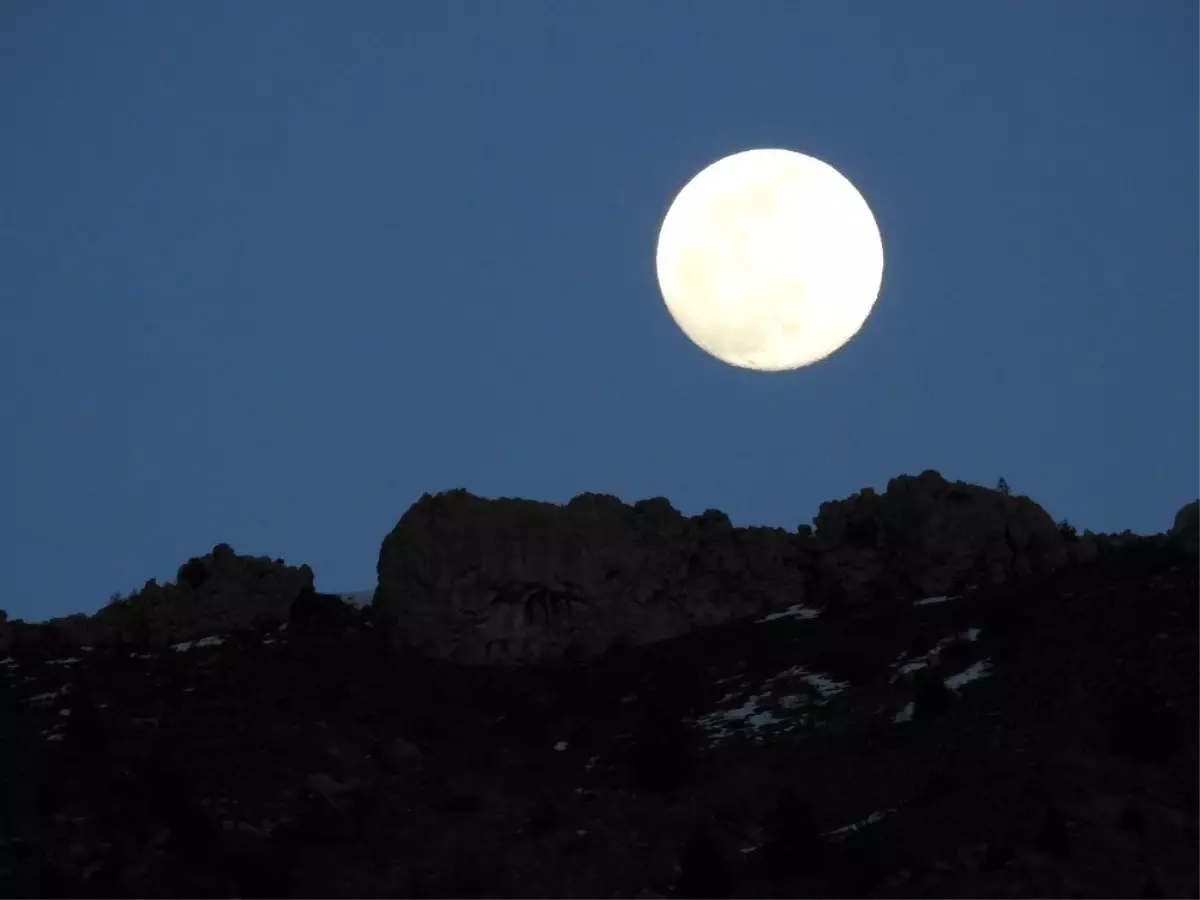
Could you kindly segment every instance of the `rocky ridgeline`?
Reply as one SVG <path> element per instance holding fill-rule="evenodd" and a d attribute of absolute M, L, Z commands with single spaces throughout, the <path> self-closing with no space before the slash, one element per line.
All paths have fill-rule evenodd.
<path fill-rule="evenodd" d="M 467 664 L 516 664 L 584 661 L 621 647 L 653 643 L 708 626 L 796 604 L 849 608 L 893 604 L 1036 576 L 1109 554 L 1147 551 L 1197 552 L 1197 502 L 1184 506 L 1166 536 L 1075 534 L 1029 498 L 945 479 L 933 471 L 892 479 L 882 494 L 870 489 L 821 506 L 813 529 L 739 528 L 716 509 L 687 518 L 662 497 L 629 504 L 609 495 L 583 494 L 562 505 L 518 499 L 485 499 L 460 490 L 422 496 L 383 540 L 371 618 L 393 645 L 419 654 Z M 74 646 L 115 641 L 159 646 L 243 628 L 270 625 L 338 603 L 313 591 L 313 570 L 263 558 L 240 556 L 220 545 L 181 567 L 175 584 L 148 583 L 139 593 L 115 601 L 93 616 L 73 616 L 36 625 L 0 622 L 0 653 L 13 643 Z M 338 616 L 316 616 L 336 631 L 343 624 Z"/>
<path fill-rule="evenodd" d="M 823 503 L 815 521 L 820 554 L 813 574 L 815 582 L 852 601 L 892 597 L 902 601 L 952 593 L 978 585 L 997 585 L 1033 575 L 1047 574 L 1071 562 L 1085 562 L 1095 557 L 1098 548 L 1090 535 L 1075 540 L 1041 507 L 1029 498 L 961 482 L 950 483 L 932 470 L 916 475 L 893 478 L 882 495 L 868 487 L 844 500 Z"/>
<path fill-rule="evenodd" d="M 160 647 L 212 635 L 286 621 L 293 602 L 304 593 L 312 594 L 314 574 L 309 566 L 287 566 L 283 561 L 236 554 L 228 545 L 219 544 L 207 555 L 191 559 L 179 568 L 176 581 L 162 585 L 153 580 L 129 597 L 116 597 L 93 616 L 78 614 L 41 623 L 5 622 L 0 612 L 0 655 L 14 644 L 28 649 L 41 647 L 52 653 L 61 648 L 117 643 L 143 647 Z"/>
<path fill-rule="evenodd" d="M 520 499 L 487 500 L 459 490 L 421 497 L 385 539 L 379 559 L 376 616 L 399 644 L 429 655 L 465 663 L 514 663 L 592 658 L 617 645 L 651 643 L 706 626 L 796 603 L 896 603 L 1044 573 L 1095 557 L 1098 548 L 1091 536 L 1072 537 L 1031 499 L 960 482 L 950 483 L 934 471 L 892 479 L 882 495 L 868 488 L 844 500 L 822 504 L 814 533 L 770 528 L 736 528 L 717 510 L 686 518 L 661 497 L 628 505 L 609 495 L 583 494 L 563 506 Z"/>

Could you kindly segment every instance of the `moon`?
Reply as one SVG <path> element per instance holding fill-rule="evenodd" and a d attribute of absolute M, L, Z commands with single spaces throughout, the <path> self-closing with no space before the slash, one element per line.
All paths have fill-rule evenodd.
<path fill-rule="evenodd" d="M 730 155 L 706 167 L 682 188 L 668 209 L 658 236 L 656 267 L 658 283 L 668 311 L 685 335 L 705 352 L 735 367 L 765 371 L 796 370 L 824 359 L 842 347 L 862 328 L 878 297 L 883 277 L 882 237 L 868 204 L 853 184 L 831 166 L 813 157 L 785 149 L 754 149 Z"/>

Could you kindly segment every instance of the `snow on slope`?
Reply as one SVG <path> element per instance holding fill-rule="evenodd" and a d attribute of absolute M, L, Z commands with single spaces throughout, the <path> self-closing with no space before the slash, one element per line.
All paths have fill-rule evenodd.
<path fill-rule="evenodd" d="M 375 588 L 374 587 L 352 592 L 340 592 L 336 594 L 346 602 L 359 607 L 370 605 L 373 599 Z"/>

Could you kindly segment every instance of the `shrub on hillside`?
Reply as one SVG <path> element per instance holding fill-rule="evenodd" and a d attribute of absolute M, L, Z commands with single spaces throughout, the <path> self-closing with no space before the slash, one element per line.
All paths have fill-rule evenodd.
<path fill-rule="evenodd" d="M 728 863 L 703 824 L 698 822 L 682 847 L 679 863 L 680 873 L 675 895 L 682 898 L 726 898 L 731 896 L 733 891 L 733 877 Z"/>
<path fill-rule="evenodd" d="M 1048 807 L 1044 812 L 1034 843 L 1038 849 L 1050 855 L 1062 858 L 1070 857 L 1072 851 L 1072 837 L 1069 825 L 1063 813 L 1056 807 Z"/>
<path fill-rule="evenodd" d="M 694 774 L 696 762 L 695 736 L 690 728 L 666 708 L 655 709 L 652 705 L 645 714 L 634 734 L 630 758 L 630 778 L 637 789 L 652 792 L 666 792 L 674 790 L 690 782 Z"/>
<path fill-rule="evenodd" d="M 954 704 L 955 696 L 952 690 L 946 687 L 941 667 L 927 667 L 917 671 L 914 675 L 914 720 L 927 721 L 935 719 L 946 713 Z"/>
<path fill-rule="evenodd" d="M 810 805 L 803 801 L 792 789 L 784 789 L 777 795 L 774 807 L 764 816 L 763 825 L 766 838 L 762 850 L 764 864 L 769 875 L 777 879 L 812 873 L 821 868 L 823 841 Z"/>
<path fill-rule="evenodd" d="M 861 518 L 850 523 L 846 529 L 846 538 L 853 546 L 866 547 L 875 546 L 879 533 L 879 525 L 875 519 L 867 518 Z"/>
<path fill-rule="evenodd" d="M 462 853 L 452 861 L 448 877 L 445 879 L 444 896 L 450 898 L 486 898 L 498 896 L 495 884 L 496 874 L 491 868 L 479 860 Z"/>
<path fill-rule="evenodd" d="M 559 809 L 554 803 L 547 801 L 536 803 L 529 811 L 525 823 L 526 833 L 533 837 L 541 837 L 560 828 L 563 820 Z"/>
<path fill-rule="evenodd" d="M 192 557 L 178 569 L 176 582 L 180 585 L 194 589 L 201 587 L 209 576 L 209 569 L 204 560 L 200 558 Z"/>
<path fill-rule="evenodd" d="M 1097 549 L 1097 556 L 1099 561 L 1118 566 L 1131 572 L 1148 572 L 1194 562 L 1194 558 L 1187 549 L 1186 541 L 1179 536 L 1170 534 L 1139 535 L 1127 530 L 1121 533 L 1100 533 L 1093 536 Z"/>
<path fill-rule="evenodd" d="M 836 875 L 830 888 L 833 897 L 860 897 L 877 896 L 887 877 L 898 870 L 912 866 L 920 858 L 914 859 L 914 850 L 892 814 L 877 822 L 863 826 L 849 833 L 841 844 Z"/>
<path fill-rule="evenodd" d="M 1117 699 L 1110 720 L 1110 733 L 1114 749 L 1123 756 L 1145 762 L 1162 762 L 1172 757 L 1182 742 L 1184 731 L 1184 721 L 1181 712 L 1150 689 L 1130 690 Z"/>

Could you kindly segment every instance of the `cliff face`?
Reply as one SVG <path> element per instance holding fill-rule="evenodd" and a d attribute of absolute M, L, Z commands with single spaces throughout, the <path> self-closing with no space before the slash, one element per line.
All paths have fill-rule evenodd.
<path fill-rule="evenodd" d="M 946 479 L 931 471 L 892 479 L 883 495 L 868 488 L 842 501 L 822 504 L 813 536 L 768 528 L 735 528 L 718 510 L 686 518 L 661 497 L 627 506 L 615 497 L 584 493 L 563 506 L 518 499 L 485 500 L 462 490 L 422 496 L 384 540 L 379 559 L 375 611 L 396 642 L 432 656 L 467 663 L 521 663 L 593 658 L 618 643 L 645 644 L 687 633 L 691 630 L 793 604 L 897 602 L 1045 573 L 1095 554 L 1091 539 L 1068 539 L 1045 510 L 1029 499 Z"/>
<path fill-rule="evenodd" d="M 627 506 L 612 496 L 583 494 L 564 506 L 516 499 L 487 500 L 459 490 L 420 498 L 384 541 L 379 560 L 379 584 L 374 603 L 380 622 L 390 628 L 398 641 L 433 656 L 467 663 L 548 661 L 572 655 L 590 659 L 620 642 L 646 643 L 678 635 L 693 625 L 712 624 L 796 601 L 805 594 L 811 550 L 783 529 L 737 529 L 719 511 L 686 518 L 661 497 Z"/>

